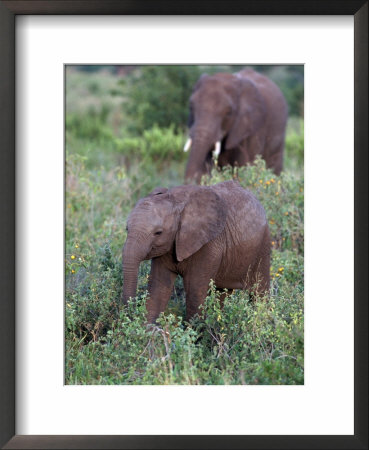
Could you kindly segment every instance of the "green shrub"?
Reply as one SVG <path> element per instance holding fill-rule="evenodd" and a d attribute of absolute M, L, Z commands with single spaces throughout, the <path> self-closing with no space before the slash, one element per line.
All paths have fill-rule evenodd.
<path fill-rule="evenodd" d="M 156 125 L 163 128 L 167 128 L 173 125 L 176 131 L 186 127 L 188 116 L 188 102 L 193 87 L 201 73 L 198 66 L 181 66 L 168 65 L 164 66 L 143 66 L 132 74 L 121 81 L 123 88 L 123 94 L 127 100 L 124 105 L 124 110 L 130 119 L 129 130 L 136 135 Z"/>
<path fill-rule="evenodd" d="M 183 161 L 188 157 L 183 151 L 183 146 L 186 139 L 185 135 L 180 132 L 175 133 L 173 125 L 167 128 L 159 128 L 156 124 L 151 128 L 144 131 L 140 137 L 128 137 L 116 140 L 117 150 L 123 155 L 131 160 L 136 160 L 143 161 L 147 163 L 156 163 L 160 165 L 164 161 L 167 167 L 173 161 Z"/>
<path fill-rule="evenodd" d="M 71 134 L 79 138 L 86 138 L 99 141 L 113 139 L 113 134 L 111 129 L 107 123 L 107 118 L 110 110 L 108 106 L 104 106 L 99 110 L 91 107 L 85 114 L 71 113 L 66 115 L 66 131 Z"/>
<path fill-rule="evenodd" d="M 303 317 L 301 303 L 302 298 L 289 299 L 293 306 L 287 315 L 274 297 L 253 304 L 248 301 L 238 292 L 225 298 L 223 310 L 220 307 L 218 293 L 211 284 L 208 296 L 201 310 L 200 315 L 195 317 L 190 324 L 184 325 L 180 317 L 171 314 L 161 315 L 156 326 L 145 326 L 145 293 L 130 301 L 126 307 L 120 309 L 103 338 L 91 340 L 87 345 L 82 345 L 83 339 L 68 340 L 66 383 L 74 384 L 303 384 Z"/>

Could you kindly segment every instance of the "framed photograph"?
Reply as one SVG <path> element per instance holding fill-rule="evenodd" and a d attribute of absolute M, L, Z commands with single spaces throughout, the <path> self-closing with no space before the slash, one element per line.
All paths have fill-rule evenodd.
<path fill-rule="evenodd" d="M 365 1 L 321 2 L 257 2 L 218 4 L 188 2 L 144 4 L 121 1 L 0 1 L 1 98 L 2 224 L 1 380 L 0 443 L 5 448 L 368 448 L 367 429 L 367 147 L 367 61 L 368 5 Z M 135 257 L 137 242 L 146 247 Z"/>

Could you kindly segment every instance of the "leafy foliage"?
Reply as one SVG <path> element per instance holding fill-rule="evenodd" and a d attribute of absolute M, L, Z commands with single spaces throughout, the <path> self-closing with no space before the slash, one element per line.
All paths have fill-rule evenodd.
<path fill-rule="evenodd" d="M 151 128 L 155 125 L 166 128 L 173 125 L 176 130 L 184 128 L 187 121 L 188 113 L 188 101 L 193 87 L 200 75 L 200 71 L 198 66 L 176 66 L 169 65 L 165 66 L 144 66 L 122 81 L 124 89 L 124 95 L 128 97 L 125 106 L 127 114 L 130 119 L 129 131 L 136 133 L 141 133 L 145 130 Z"/>
<path fill-rule="evenodd" d="M 109 126 L 106 125 L 107 115 L 108 117 L 109 108 L 104 104 L 100 110 L 91 107 L 85 115 L 75 114 L 68 114 L 66 118 L 66 127 L 70 133 L 79 138 L 85 138 L 97 140 L 108 140 L 113 138 L 113 134 Z"/>
<path fill-rule="evenodd" d="M 173 125 L 168 128 L 159 128 L 156 124 L 153 127 L 144 131 L 141 136 L 133 137 L 125 137 L 116 141 L 117 149 L 124 156 L 131 161 L 133 160 L 146 162 L 150 164 L 154 161 L 159 167 L 164 163 L 168 164 L 173 161 L 184 161 L 187 156 L 183 151 L 183 144 L 185 137 L 183 133 L 179 132 L 175 133 Z"/>
<path fill-rule="evenodd" d="M 145 326 L 145 310 L 146 292 L 118 311 L 112 310 L 108 329 L 104 329 L 103 316 L 93 325 L 88 322 L 86 330 L 92 337 L 89 343 L 79 337 L 68 341 L 67 354 L 67 383 L 77 384 L 303 384 L 303 323 L 302 294 L 296 299 L 272 296 L 253 304 L 245 300 L 244 293 L 237 292 L 227 296 L 222 309 L 216 289 L 211 284 L 208 295 L 199 315 L 188 324 L 183 324 L 182 318 L 171 313 L 161 314 L 157 325 Z M 77 312 L 71 305 L 67 309 L 68 320 Z M 103 336 L 98 335 L 101 330 L 106 330 Z"/>

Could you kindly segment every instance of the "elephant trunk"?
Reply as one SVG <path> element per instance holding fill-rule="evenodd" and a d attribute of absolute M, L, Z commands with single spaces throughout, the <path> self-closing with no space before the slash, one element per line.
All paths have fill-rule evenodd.
<path fill-rule="evenodd" d="M 125 305 L 131 296 L 133 299 L 136 295 L 138 277 L 138 272 L 140 263 L 145 259 L 147 252 L 143 252 L 138 249 L 138 243 L 131 238 L 128 237 L 123 249 L 123 289 L 122 300 Z"/>
<path fill-rule="evenodd" d="M 219 144 L 215 145 L 219 139 L 217 135 L 216 129 L 210 131 L 208 127 L 195 127 L 192 133 L 192 141 L 191 150 L 185 173 L 185 178 L 186 182 L 193 182 L 200 183 L 202 175 L 210 173 L 210 171 L 212 164 L 212 151 L 217 147 L 218 149 Z M 219 154 L 219 149 L 217 153 Z"/>

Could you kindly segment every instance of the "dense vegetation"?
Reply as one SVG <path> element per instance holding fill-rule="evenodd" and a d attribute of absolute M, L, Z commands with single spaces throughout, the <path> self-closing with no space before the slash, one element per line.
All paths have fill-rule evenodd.
<path fill-rule="evenodd" d="M 124 222 L 136 201 L 157 186 L 171 186 L 182 184 L 187 155 L 181 150 L 186 139 L 187 91 L 199 73 L 216 69 L 190 66 L 163 68 L 150 66 L 134 69 L 122 79 L 114 70 L 90 71 L 67 70 L 66 91 L 66 306 L 65 310 L 66 384 L 300 384 L 304 382 L 304 346 L 303 199 L 303 119 L 297 116 L 290 118 L 286 143 L 285 171 L 278 177 L 267 169 L 261 159 L 255 166 L 213 173 L 204 183 L 212 184 L 237 176 L 241 184 L 254 192 L 266 209 L 272 236 L 272 283 L 271 296 L 251 303 L 247 292 L 236 291 L 227 298 L 221 310 L 214 286 L 209 286 L 209 294 L 200 315 L 188 324 L 184 324 L 182 318 L 185 306 L 182 282 L 179 276 L 169 305 L 156 326 L 145 326 L 145 298 L 150 262 L 143 262 L 140 268 L 138 297 L 125 308 L 119 302 L 122 287 L 121 252 L 126 235 Z M 279 78 L 290 105 L 297 104 L 295 112 L 302 111 L 303 87 L 300 70 L 280 67 L 268 70 Z M 163 98 L 170 104 L 180 97 L 182 103 L 174 109 L 160 106 Z M 157 104 L 151 97 L 152 85 L 156 86 Z M 163 70 L 167 76 L 163 85 Z"/>

